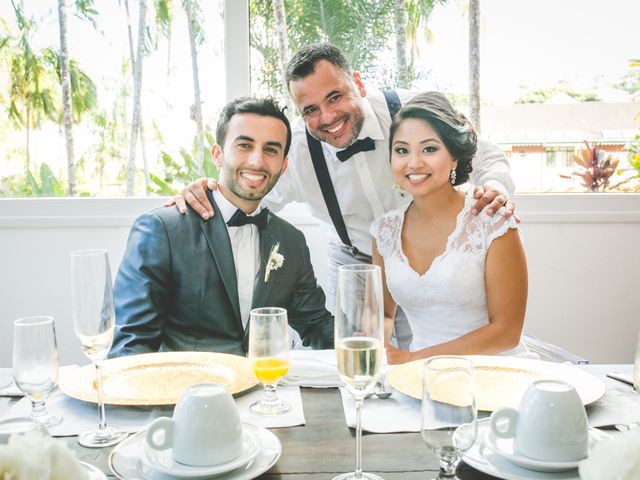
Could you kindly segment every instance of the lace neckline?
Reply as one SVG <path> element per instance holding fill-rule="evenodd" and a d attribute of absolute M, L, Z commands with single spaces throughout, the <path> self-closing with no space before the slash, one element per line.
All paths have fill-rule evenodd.
<path fill-rule="evenodd" d="M 473 198 L 472 193 L 467 193 L 464 198 L 463 206 L 456 216 L 456 221 L 454 230 L 452 231 L 447 240 L 444 251 L 435 257 L 425 272 L 421 274 L 412 267 L 403 249 L 402 242 L 402 233 L 406 217 L 406 214 L 413 201 L 409 202 L 401 213 L 400 222 L 400 230 L 396 240 L 397 242 L 397 248 L 399 252 L 401 260 L 414 275 L 420 278 L 425 278 L 433 269 L 449 252 L 453 243 L 458 236 L 460 232 L 462 224 L 462 220 L 469 208 L 468 207 L 470 202 Z"/>

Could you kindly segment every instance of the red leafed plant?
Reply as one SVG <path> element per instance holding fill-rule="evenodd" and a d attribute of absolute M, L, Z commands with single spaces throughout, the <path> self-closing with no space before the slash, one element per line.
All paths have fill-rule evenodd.
<path fill-rule="evenodd" d="M 582 185 L 590 191 L 594 192 L 603 191 L 609 186 L 609 180 L 618 166 L 619 160 L 613 156 L 609 155 L 596 144 L 591 145 L 585 140 L 586 148 L 582 148 L 577 155 L 573 155 L 573 160 L 582 168 L 571 174 L 582 178 Z"/>

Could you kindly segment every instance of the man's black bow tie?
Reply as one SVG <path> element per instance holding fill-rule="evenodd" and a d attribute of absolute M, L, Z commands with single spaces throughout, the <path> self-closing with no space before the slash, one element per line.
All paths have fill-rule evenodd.
<path fill-rule="evenodd" d="M 242 210 L 238 209 L 233 215 L 227 223 L 228 226 L 242 226 L 248 224 L 252 224 L 256 225 L 260 229 L 264 229 L 267 225 L 268 212 L 268 208 L 263 208 L 257 215 L 253 216 L 249 216 L 245 214 Z"/>
<path fill-rule="evenodd" d="M 366 138 L 358 140 L 354 143 L 345 149 L 340 151 L 337 151 L 336 154 L 339 160 L 343 162 L 347 160 L 357 153 L 362 152 L 370 151 L 375 149 L 375 144 L 374 140 L 367 136 Z"/>

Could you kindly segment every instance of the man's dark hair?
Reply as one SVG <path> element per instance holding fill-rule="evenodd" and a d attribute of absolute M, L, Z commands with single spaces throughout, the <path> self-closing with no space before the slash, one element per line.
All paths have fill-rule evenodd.
<path fill-rule="evenodd" d="M 237 114 L 254 114 L 276 118 L 280 120 L 285 124 L 287 131 L 287 135 L 286 144 L 284 150 L 284 157 L 287 156 L 291 144 L 292 134 L 290 123 L 284 112 L 284 109 L 280 107 L 276 100 L 271 97 L 261 98 L 246 96 L 234 100 L 227 104 L 223 109 L 219 117 L 216 129 L 216 140 L 220 147 L 224 145 L 228 125 L 232 117 Z"/>
<path fill-rule="evenodd" d="M 347 76 L 351 76 L 353 72 L 351 67 L 348 61 L 340 49 L 329 43 L 317 43 L 304 46 L 297 51 L 291 58 L 287 64 L 286 69 L 286 82 L 288 87 L 290 82 L 304 78 L 313 73 L 315 69 L 315 65 L 322 60 L 327 60 L 343 71 Z"/>
<path fill-rule="evenodd" d="M 402 121 L 411 118 L 420 119 L 428 123 L 436 132 L 453 158 L 457 160 L 455 185 L 460 185 L 467 181 L 472 170 L 472 161 L 477 149 L 477 134 L 474 127 L 463 114 L 455 110 L 447 98 L 441 93 L 432 91 L 416 95 L 400 109 L 393 119 L 390 129 L 390 137 L 389 142 L 390 150 L 396 132 Z"/>

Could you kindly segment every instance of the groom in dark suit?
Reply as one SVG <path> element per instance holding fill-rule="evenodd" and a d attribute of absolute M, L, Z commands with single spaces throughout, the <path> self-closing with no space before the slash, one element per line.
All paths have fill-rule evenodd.
<path fill-rule="evenodd" d="M 160 208 L 139 217 L 132 226 L 126 249 L 115 283 L 116 329 L 111 357 L 147 352 L 179 350 L 224 352 L 244 355 L 247 350 L 249 312 L 251 308 L 269 306 L 287 308 L 289 324 L 299 333 L 305 345 L 317 348 L 333 348 L 333 318 L 325 308 L 325 295 L 316 282 L 306 242 L 301 232 L 260 205 L 260 201 L 273 187 L 287 166 L 287 155 L 291 141 L 291 129 L 286 117 L 274 100 L 244 97 L 225 106 L 218 123 L 216 133 L 218 143 L 212 150 L 213 157 L 220 170 L 220 190 L 207 193 L 215 214 L 211 220 L 205 221 L 190 209 L 186 216 L 173 209 Z"/>

